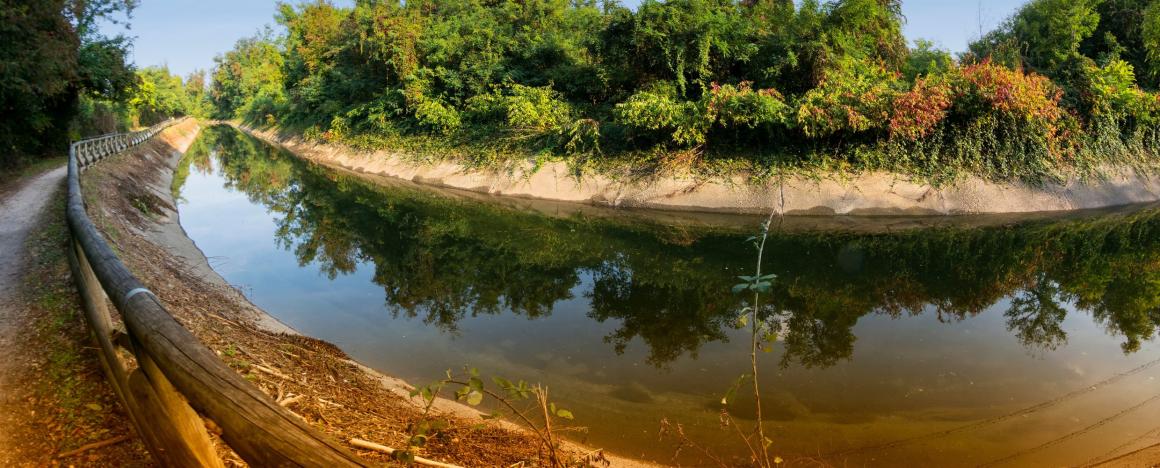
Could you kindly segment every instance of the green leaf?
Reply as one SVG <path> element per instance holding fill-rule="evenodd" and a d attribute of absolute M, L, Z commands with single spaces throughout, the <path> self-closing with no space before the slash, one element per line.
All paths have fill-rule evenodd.
<path fill-rule="evenodd" d="M 513 387 L 513 384 L 508 380 L 501 377 L 493 377 L 492 379 L 494 383 L 502 389 L 507 390 Z"/>
<path fill-rule="evenodd" d="M 482 402 L 483 398 L 483 393 L 474 390 L 467 394 L 466 400 L 469 405 L 476 406 Z"/>
<path fill-rule="evenodd" d="M 477 377 L 471 377 L 468 382 L 471 389 L 478 391 L 483 391 L 483 384 L 482 380 Z"/>
<path fill-rule="evenodd" d="M 406 464 L 410 464 L 414 463 L 415 456 L 411 451 L 398 450 L 391 455 L 396 460 Z"/>
<path fill-rule="evenodd" d="M 735 381 L 727 391 L 721 400 L 721 405 L 728 405 L 730 401 L 732 401 L 744 380 L 748 374 L 741 374 Z"/>
<path fill-rule="evenodd" d="M 742 293 L 740 292 L 744 291 L 749 288 L 749 284 L 743 283 L 739 283 L 741 284 L 734 285 L 732 288 L 732 292 L 735 294 Z"/>
<path fill-rule="evenodd" d="M 739 328 L 743 328 L 747 326 L 748 324 L 749 316 L 747 315 L 740 315 L 737 320 L 737 321 Z"/>
<path fill-rule="evenodd" d="M 554 413 L 561 418 L 569 420 L 573 420 L 574 418 L 573 414 L 568 410 L 564 409 L 560 409 Z"/>

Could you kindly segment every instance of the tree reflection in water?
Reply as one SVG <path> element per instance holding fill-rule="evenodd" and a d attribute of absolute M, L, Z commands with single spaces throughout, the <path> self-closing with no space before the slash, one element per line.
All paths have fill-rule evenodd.
<path fill-rule="evenodd" d="M 649 348 L 649 363 L 662 367 L 684 355 L 695 355 L 705 343 L 724 340 L 743 299 L 728 293 L 739 270 L 751 261 L 744 240 L 750 234 L 719 228 L 674 228 L 626 220 L 547 216 L 436 195 L 410 188 L 388 187 L 299 161 L 291 155 L 227 127 L 206 128 L 176 172 L 175 193 L 190 170 L 208 171 L 213 156 L 228 185 L 277 215 L 277 240 L 294 253 L 301 265 L 315 264 L 331 278 L 373 263 L 375 279 L 392 309 L 454 334 L 463 317 L 509 312 L 533 319 L 551 314 L 556 303 L 573 298 L 575 287 L 591 281 L 583 294 L 592 320 L 620 324 L 604 340 L 620 352 L 637 337 Z M 1062 324 L 1070 308 L 1091 314 L 1130 354 L 1155 335 L 1160 317 L 1160 218 L 1155 210 L 1126 214 L 985 228 L 940 228 L 880 234 L 830 233 L 782 233 L 769 238 L 766 270 L 780 277 L 769 297 L 785 313 L 783 365 L 826 367 L 851 358 L 856 340 L 852 328 L 867 313 L 901 317 L 933 311 L 942 322 L 955 323 L 1005 300 L 1007 328 L 1030 350 L 1052 350 L 1067 342 Z"/>

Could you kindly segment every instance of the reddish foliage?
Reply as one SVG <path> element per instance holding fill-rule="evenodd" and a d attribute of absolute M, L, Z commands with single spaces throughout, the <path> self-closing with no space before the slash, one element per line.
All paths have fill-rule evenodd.
<path fill-rule="evenodd" d="M 918 79 L 911 91 L 901 94 L 895 99 L 893 113 L 890 122 L 890 131 L 891 137 L 900 137 L 912 140 L 916 140 L 927 135 L 945 118 L 947 111 L 953 102 L 953 91 L 950 85 L 944 81 L 935 82 L 925 79 Z"/>
<path fill-rule="evenodd" d="M 911 91 L 896 96 L 890 121 L 890 137 L 916 140 L 930 134 L 946 117 L 953 107 L 956 114 L 962 114 L 970 118 L 977 118 L 992 113 L 1007 114 L 1035 124 L 1044 130 L 1049 138 L 1054 138 L 1057 124 L 1065 115 L 1059 104 L 1063 91 L 1044 76 L 1012 69 L 985 61 L 978 64 L 951 69 L 945 75 L 918 79 Z"/>
<path fill-rule="evenodd" d="M 994 64 L 989 61 L 985 61 L 979 64 L 968 66 L 961 69 L 961 74 L 971 92 L 989 104 L 993 109 L 1010 113 L 1030 119 L 1037 119 L 1047 122 L 1055 122 L 1064 114 L 1058 104 L 1062 96 L 1062 90 L 1044 76 L 1033 73 L 1025 74 L 1021 71 Z"/>

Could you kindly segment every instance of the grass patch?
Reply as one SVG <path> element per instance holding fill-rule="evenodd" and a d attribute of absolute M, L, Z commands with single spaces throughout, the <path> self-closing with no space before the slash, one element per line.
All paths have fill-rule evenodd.
<path fill-rule="evenodd" d="M 29 353 L 41 353 L 44 362 L 33 379 L 32 389 L 44 420 L 36 422 L 43 450 L 51 454 L 73 449 L 82 445 L 130 433 L 128 421 L 102 372 L 91 341 L 89 328 L 83 317 L 78 294 L 72 281 L 67 256 L 69 236 L 63 208 L 66 191 L 59 189 L 39 226 L 30 236 L 26 244 L 30 259 L 22 288 L 31 319 L 29 324 L 34 338 L 28 349 Z M 139 464 L 148 458 L 142 445 L 135 441 L 82 454 L 80 461 L 88 464 Z"/>

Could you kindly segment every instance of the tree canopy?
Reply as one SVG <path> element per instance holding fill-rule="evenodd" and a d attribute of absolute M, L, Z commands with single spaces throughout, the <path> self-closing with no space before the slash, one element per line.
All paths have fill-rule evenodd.
<path fill-rule="evenodd" d="M 101 33 L 96 26 L 102 22 L 115 25 L 127 23 L 138 0 L 52 0 L 22 1 L 0 0 L 0 115 L 0 169 L 17 165 L 31 157 L 64 153 L 68 140 L 96 134 L 120 131 L 139 125 L 150 125 L 175 115 L 209 115 L 208 85 L 204 71 L 197 71 L 185 80 L 171 74 L 166 67 L 148 67 L 139 69 L 127 60 L 131 40 L 123 34 L 112 36 Z"/>
<path fill-rule="evenodd" d="M 216 60 L 212 93 L 218 116 L 299 128 L 310 137 L 356 144 L 491 158 L 529 153 L 589 162 L 636 158 L 658 163 L 728 159 L 756 164 L 837 162 L 867 168 L 905 170 L 936 178 L 949 170 L 967 169 L 998 178 L 1019 177 L 1039 180 L 1057 175 L 1062 168 L 1094 166 L 1093 161 L 1133 158 L 1154 159 L 1158 145 L 1160 58 L 1160 8 L 1145 0 L 1032 0 L 996 30 L 972 43 L 969 52 L 957 58 L 924 40 L 909 45 L 901 32 L 905 20 L 899 0 L 646 0 L 633 11 L 611 0 L 444 0 L 394 1 L 360 0 L 348 9 L 323 1 L 280 6 L 276 18 L 280 28 L 243 41 Z"/>
<path fill-rule="evenodd" d="M 76 111 L 78 99 L 84 94 L 119 99 L 133 83 L 133 69 L 126 61 L 129 40 L 124 36 L 106 37 L 93 28 L 97 20 L 120 21 L 136 6 L 136 0 L 53 0 L 27 1 L 0 0 L 0 114 L 0 166 L 14 164 L 22 155 L 37 154 L 53 148 L 60 149 L 68 138 L 68 128 Z"/>

